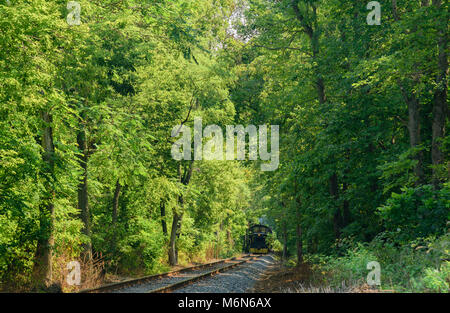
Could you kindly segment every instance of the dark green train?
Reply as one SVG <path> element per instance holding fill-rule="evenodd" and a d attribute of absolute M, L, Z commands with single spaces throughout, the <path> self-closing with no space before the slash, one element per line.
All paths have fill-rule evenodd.
<path fill-rule="evenodd" d="M 250 226 L 245 237 L 244 251 L 248 253 L 263 254 L 269 253 L 270 249 L 268 244 L 267 239 L 268 234 L 273 233 L 270 227 L 260 224 Z"/>

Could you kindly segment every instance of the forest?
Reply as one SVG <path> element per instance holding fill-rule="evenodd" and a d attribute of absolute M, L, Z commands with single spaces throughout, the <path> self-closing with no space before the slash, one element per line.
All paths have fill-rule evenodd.
<path fill-rule="evenodd" d="M 379 13 L 364 0 L 0 0 L 0 290 L 18 292 L 46 292 L 60 288 L 69 292 L 98 285 L 105 277 L 118 276 L 134 277 L 167 271 L 175 266 L 233 256 L 242 252 L 246 231 L 250 224 L 263 223 L 272 227 L 271 249 L 288 265 L 309 264 L 318 274 L 320 284 L 365 283 L 368 262 L 378 261 L 382 272 L 381 288 L 411 292 L 450 292 L 450 149 L 448 95 L 448 2 L 443 0 L 381 0 Z M 260 170 L 268 159 L 252 159 L 250 149 L 245 150 L 245 159 L 174 159 L 171 151 L 176 139 L 171 131 L 178 125 L 193 128 L 195 118 L 201 118 L 203 126 L 218 125 L 224 132 L 229 125 L 279 127 L 279 140 L 267 135 L 269 149 L 279 146 L 279 165 L 271 171 Z M 81 263 L 81 286 L 69 286 L 66 281 L 70 261 Z M 368 23 L 375 13 L 376 23 Z"/>

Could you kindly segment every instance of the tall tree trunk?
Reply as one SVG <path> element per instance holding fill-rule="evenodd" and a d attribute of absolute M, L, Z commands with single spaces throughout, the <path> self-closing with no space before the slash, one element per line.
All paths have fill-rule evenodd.
<path fill-rule="evenodd" d="M 113 256 L 116 252 L 117 242 L 117 229 L 116 231 L 118 214 L 119 200 L 120 194 L 122 186 L 121 185 L 119 179 L 117 179 L 113 196 L 112 215 L 112 236 L 111 240 L 112 240 L 111 244 Z"/>
<path fill-rule="evenodd" d="M 297 257 L 297 266 L 300 266 L 303 262 L 303 243 L 301 221 L 300 204 L 298 200 L 296 211 L 296 233 Z"/>
<path fill-rule="evenodd" d="M 312 4 L 312 12 L 310 12 L 312 21 L 309 23 L 300 11 L 299 6 L 299 0 L 291 0 L 291 4 L 293 8 L 296 18 L 303 29 L 303 32 L 309 37 L 310 41 L 313 58 L 314 63 L 318 64 L 318 59 L 320 50 L 319 45 L 319 35 L 317 31 L 313 27 L 317 20 L 317 16 L 316 7 Z M 316 65 L 315 69 L 316 81 L 316 85 L 318 96 L 319 103 L 322 104 L 326 102 L 325 84 L 317 65 Z"/>
<path fill-rule="evenodd" d="M 369 180 L 370 182 L 370 191 L 373 195 L 378 189 L 378 177 L 376 176 L 371 176 Z M 372 143 L 370 143 L 368 147 L 368 150 L 371 156 L 375 151 L 375 145 Z M 384 149 L 382 146 L 381 149 Z"/>
<path fill-rule="evenodd" d="M 172 266 L 176 265 L 178 261 L 177 259 L 176 246 L 176 238 L 178 225 L 178 221 L 179 217 L 175 210 L 173 212 L 173 217 L 170 237 L 168 254 L 169 260 L 169 264 Z"/>
<path fill-rule="evenodd" d="M 314 237 L 313 240 L 313 251 L 311 252 L 316 253 L 317 253 L 318 249 L 318 244 L 319 240 L 318 237 Z"/>
<path fill-rule="evenodd" d="M 408 107 L 408 121 L 407 126 L 409 134 L 410 147 L 415 148 L 421 144 L 420 121 L 420 105 L 419 101 L 417 97 L 412 90 L 412 88 L 407 89 L 407 83 L 399 81 L 398 84 L 402 93 L 404 99 Z M 417 164 L 414 169 L 415 176 L 416 176 L 415 186 L 422 185 L 425 181 L 423 166 L 423 153 L 424 152 L 420 151 L 412 157 L 417 160 Z M 421 0 L 421 7 L 425 7 L 429 6 L 429 0 Z M 412 33 L 418 32 L 417 27 L 414 25 L 412 29 Z M 415 65 L 419 67 L 419 64 Z M 416 80 L 415 83 L 419 83 Z"/>
<path fill-rule="evenodd" d="M 119 181 L 119 179 L 117 179 L 114 193 L 113 198 L 113 204 L 112 217 L 112 221 L 113 227 L 115 227 L 117 220 L 118 213 L 119 199 L 121 188 L 122 187 Z"/>
<path fill-rule="evenodd" d="M 330 191 L 329 189 L 330 194 L 334 200 L 335 202 L 335 211 L 333 215 L 333 227 L 336 239 L 340 238 L 341 220 L 341 212 L 339 207 L 336 203 L 338 199 L 338 183 L 337 176 L 338 175 L 334 174 L 330 177 Z"/>
<path fill-rule="evenodd" d="M 90 241 L 91 235 L 90 215 L 88 201 L 88 159 L 89 157 L 85 129 L 80 129 L 77 135 L 77 141 L 81 156 L 79 158 L 79 163 L 83 171 L 82 176 L 80 182 L 78 186 L 78 209 L 80 212 L 80 216 L 83 223 L 83 227 L 82 232 L 89 238 L 89 242 L 83 245 L 83 248 L 85 256 L 88 260 L 92 260 L 92 246 Z"/>
<path fill-rule="evenodd" d="M 44 151 L 43 158 L 45 168 L 42 173 L 45 173 L 44 182 L 45 193 L 41 204 L 40 205 L 39 219 L 40 223 L 39 236 L 36 249 L 34 266 L 34 270 L 38 284 L 43 284 L 48 287 L 52 281 L 52 252 L 54 244 L 54 204 L 55 192 L 53 187 L 54 181 L 54 147 L 52 129 L 51 125 L 52 121 L 51 115 L 47 112 L 43 112 L 42 117 L 44 124 L 42 139 L 42 146 Z"/>
<path fill-rule="evenodd" d="M 283 260 L 287 260 L 287 240 L 288 242 L 287 233 L 287 223 L 284 219 L 283 224 L 283 251 L 282 258 Z"/>
<path fill-rule="evenodd" d="M 161 218 L 162 230 L 165 237 L 167 236 L 167 229 L 166 216 L 165 203 L 163 199 L 161 199 L 160 204 L 160 210 Z"/>
<path fill-rule="evenodd" d="M 223 221 L 221 220 L 219 224 L 219 228 L 216 234 L 217 234 L 216 245 L 216 254 L 215 258 L 219 258 L 221 250 L 221 240 L 220 240 L 223 229 Z"/>
<path fill-rule="evenodd" d="M 408 102 L 408 126 L 410 141 L 410 145 L 413 149 L 421 144 L 420 125 L 420 111 L 419 102 L 416 97 L 412 95 Z M 423 154 L 421 150 L 413 156 L 417 160 L 417 164 L 414 169 L 414 172 L 417 177 L 416 185 L 420 185 L 424 182 L 423 159 Z"/>
<path fill-rule="evenodd" d="M 178 264 L 178 255 L 177 238 L 179 237 L 180 227 L 181 229 L 182 214 L 178 214 L 174 208 L 173 215 L 172 225 L 169 244 L 169 249 L 168 253 L 169 259 L 169 263 L 172 267 Z M 180 197 L 180 201 L 183 201 L 181 195 Z"/>
<path fill-rule="evenodd" d="M 301 200 L 300 196 L 298 192 L 298 184 L 296 178 L 294 178 L 294 188 L 296 208 L 296 234 L 297 256 L 297 266 L 300 266 L 303 262 L 303 240 L 302 236 L 301 217 Z"/>
<path fill-rule="evenodd" d="M 345 227 L 349 225 L 350 223 L 351 216 L 350 211 L 350 205 L 348 200 L 346 199 L 345 198 L 343 202 L 342 227 Z M 342 189 L 344 196 L 348 188 L 348 184 L 346 181 L 346 177 L 344 177 L 343 188 L 344 189 Z"/>
<path fill-rule="evenodd" d="M 297 235 L 297 265 L 300 266 L 303 262 L 303 250 L 302 233 L 302 229 L 300 221 L 297 221 L 296 229 Z M 300 218 L 299 216 L 298 219 Z"/>
<path fill-rule="evenodd" d="M 173 213 L 172 227 L 169 244 L 169 249 L 168 253 L 169 259 L 169 264 L 173 266 L 178 264 L 178 248 L 176 243 L 180 232 L 183 213 L 184 205 L 184 200 L 183 195 L 180 195 L 178 199 L 180 210 L 181 213 L 178 213 L 174 208 Z M 179 164 L 178 169 L 178 175 L 181 183 L 186 186 L 189 184 L 192 174 L 194 161 L 190 161 L 188 166 L 184 168 L 184 174 L 181 173 L 181 163 Z"/>
<path fill-rule="evenodd" d="M 346 167 L 343 174 L 342 183 L 343 187 L 342 188 L 343 202 L 342 219 L 342 223 L 341 227 L 344 228 L 350 224 L 351 217 L 349 200 L 348 200 L 346 195 L 348 188 L 349 184 L 348 183 L 349 167 Z M 346 149 L 345 155 L 345 159 L 347 164 L 350 164 L 350 157 L 351 151 L 350 149 Z"/>
<path fill-rule="evenodd" d="M 399 20 L 398 11 L 397 4 L 397 0 L 392 0 L 392 9 L 394 20 L 397 21 Z"/>
<path fill-rule="evenodd" d="M 309 12 L 311 20 L 310 24 L 300 11 L 299 6 L 299 0 L 291 0 L 291 4 L 293 8 L 295 16 L 302 28 L 304 33 L 309 37 L 310 41 L 314 64 L 319 64 L 319 55 L 320 51 L 319 40 L 319 32 L 314 27 L 317 20 L 317 16 L 316 7 L 312 3 L 312 12 Z M 315 82 L 319 104 L 323 104 L 327 102 L 327 99 L 324 80 L 321 75 L 319 67 L 316 65 L 314 70 L 316 78 Z M 335 173 L 330 176 L 330 195 L 334 197 L 337 201 L 338 195 L 337 174 Z M 336 239 L 340 237 L 340 210 L 337 206 L 334 216 L 334 220 L 333 222 Z"/>
<path fill-rule="evenodd" d="M 443 163 L 444 157 L 441 148 L 441 141 L 445 135 L 445 125 L 448 112 L 447 96 L 448 82 L 447 78 L 448 74 L 448 59 L 447 55 L 448 37 L 447 38 L 448 21 L 443 14 L 445 20 L 440 21 L 444 25 L 439 25 L 438 49 L 439 53 L 438 58 L 438 74 L 436 78 L 436 82 L 437 86 L 434 94 L 433 109 L 432 138 L 432 153 L 433 175 L 433 184 L 437 189 L 440 181 L 437 167 Z M 432 4 L 441 10 L 442 5 L 441 0 L 432 0 Z"/>
<path fill-rule="evenodd" d="M 407 92 L 405 88 L 402 83 L 399 83 L 400 88 L 404 99 L 407 104 L 408 108 L 408 124 L 407 124 L 409 135 L 410 147 L 415 148 L 421 144 L 420 123 L 420 107 L 419 102 L 415 94 Z M 412 157 L 417 160 L 417 164 L 414 169 L 414 172 L 417 178 L 415 185 L 420 185 L 424 183 L 423 157 L 423 153 L 424 152 L 420 151 Z"/>
<path fill-rule="evenodd" d="M 229 231 L 231 230 L 227 228 L 226 233 L 227 241 L 230 245 L 232 247 L 234 246 L 234 242 L 231 231 Z"/>

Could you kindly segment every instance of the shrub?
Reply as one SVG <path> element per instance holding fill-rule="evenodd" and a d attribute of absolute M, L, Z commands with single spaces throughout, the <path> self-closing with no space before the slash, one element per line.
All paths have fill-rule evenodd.
<path fill-rule="evenodd" d="M 442 235 L 445 231 L 446 223 L 450 217 L 450 184 L 446 183 L 440 190 L 434 190 L 432 185 L 425 185 L 414 188 L 403 188 L 401 194 L 392 193 L 391 198 L 387 200 L 387 204 L 377 209 L 379 214 L 383 220 L 386 230 L 392 232 L 396 232 L 396 241 L 401 242 L 407 242 L 419 237 L 427 237 L 431 235 Z"/>
<path fill-rule="evenodd" d="M 319 273 L 323 283 L 333 288 L 338 287 L 345 283 L 349 285 L 363 285 L 369 272 L 366 267 L 370 261 L 376 261 L 380 263 L 381 269 L 381 288 L 405 292 L 449 292 L 450 266 L 447 260 L 449 255 L 450 233 L 438 238 L 432 237 L 412 241 L 407 244 L 399 245 L 388 238 L 393 234 L 385 233 L 375 238 L 370 244 L 356 244 L 355 248 L 349 249 L 343 257 L 321 256 L 308 256 L 307 261 L 313 264 L 312 268 L 315 273 Z"/>
<path fill-rule="evenodd" d="M 440 269 L 430 268 L 426 268 L 424 275 L 419 281 L 413 280 L 412 284 L 414 288 L 414 291 L 421 292 L 419 291 L 432 292 L 443 292 L 447 293 L 450 292 L 450 262 L 446 261 L 441 265 Z"/>

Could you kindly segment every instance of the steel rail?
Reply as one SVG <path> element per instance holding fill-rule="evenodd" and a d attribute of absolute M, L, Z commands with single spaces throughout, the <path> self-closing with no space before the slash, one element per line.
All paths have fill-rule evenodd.
<path fill-rule="evenodd" d="M 201 274 L 172 284 L 155 289 L 146 292 L 148 293 L 167 293 L 193 283 L 215 275 L 219 273 L 227 271 L 242 264 L 260 257 L 261 256 L 251 256 L 250 258 L 222 267 L 212 270 L 206 273 Z"/>
<path fill-rule="evenodd" d="M 110 292 L 116 290 L 138 285 L 173 275 L 190 271 L 203 269 L 228 262 L 233 261 L 237 259 L 237 257 L 230 258 L 208 263 L 197 265 L 163 273 L 159 274 L 146 276 L 138 278 L 130 279 L 124 281 L 113 283 L 108 284 L 98 287 L 80 290 L 78 293 L 95 293 Z M 251 258 L 252 256 L 250 253 L 241 257 L 242 258 Z"/>

